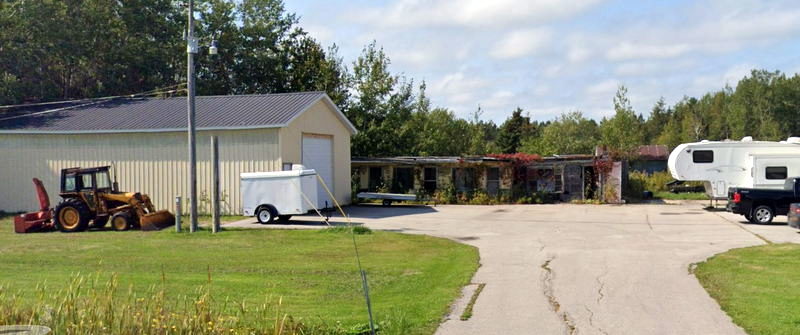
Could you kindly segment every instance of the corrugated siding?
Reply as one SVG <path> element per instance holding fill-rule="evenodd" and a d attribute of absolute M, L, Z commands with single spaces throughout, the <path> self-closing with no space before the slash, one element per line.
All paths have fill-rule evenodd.
<path fill-rule="evenodd" d="M 139 191 L 150 195 L 158 208 L 174 210 L 174 196 L 188 197 L 188 154 L 186 132 L 169 133 L 144 133 L 67 135 L 0 135 L 0 210 L 11 211 L 28 211 L 36 209 L 38 205 L 31 179 L 35 177 L 41 178 L 49 193 L 53 206 L 59 201 L 59 176 L 61 168 L 76 167 L 89 167 L 113 164 L 116 168 L 120 189 L 126 191 Z M 200 212 L 209 212 L 211 184 L 210 135 L 219 136 L 220 150 L 221 189 L 223 201 L 222 213 L 239 214 L 241 210 L 239 183 L 239 173 L 280 170 L 279 129 L 261 129 L 256 130 L 200 131 L 197 136 L 198 174 L 198 189 Z"/>

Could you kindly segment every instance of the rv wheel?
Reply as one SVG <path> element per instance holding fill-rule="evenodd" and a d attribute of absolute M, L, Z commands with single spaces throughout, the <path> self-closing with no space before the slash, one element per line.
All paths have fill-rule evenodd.
<path fill-rule="evenodd" d="M 773 209 L 769 206 L 764 205 L 760 205 L 753 210 L 752 215 L 752 219 L 755 223 L 762 224 L 770 224 L 774 217 Z"/>

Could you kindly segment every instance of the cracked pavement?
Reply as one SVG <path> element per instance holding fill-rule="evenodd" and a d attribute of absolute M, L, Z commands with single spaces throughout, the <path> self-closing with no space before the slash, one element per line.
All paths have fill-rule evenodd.
<path fill-rule="evenodd" d="M 710 212 L 702 209 L 706 203 L 689 203 L 682 205 L 511 205 L 489 206 L 353 206 L 347 210 L 353 221 L 377 229 L 444 237 L 479 247 L 481 265 L 471 282 L 487 284 L 474 305 L 472 319 L 459 321 L 460 310 L 454 310 L 438 329 L 439 334 L 744 334 L 707 294 L 689 270 L 691 264 L 732 248 L 764 244 L 760 236 L 772 241 L 800 243 L 798 231 L 785 225 L 785 217 L 779 217 L 776 224 L 764 226 L 744 224 L 744 218 L 723 212 Z M 283 228 L 307 228 L 320 226 L 308 224 L 315 218 L 306 216 Z M 341 223 L 341 217 L 331 219 Z"/>

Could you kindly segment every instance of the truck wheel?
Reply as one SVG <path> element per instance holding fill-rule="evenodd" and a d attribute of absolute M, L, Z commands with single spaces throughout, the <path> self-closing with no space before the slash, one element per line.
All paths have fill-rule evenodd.
<path fill-rule="evenodd" d="M 274 209 L 270 206 L 265 205 L 260 207 L 256 212 L 256 217 L 258 221 L 262 224 L 272 224 L 275 219 L 276 214 Z"/>
<path fill-rule="evenodd" d="M 753 210 L 752 214 L 752 218 L 755 223 L 760 224 L 770 224 L 774 217 L 774 213 L 773 209 L 769 206 L 765 205 L 760 205 Z"/>
<path fill-rule="evenodd" d="M 111 224 L 112 228 L 116 231 L 125 231 L 131 228 L 133 219 L 130 213 L 126 212 L 119 212 L 114 214 L 111 218 Z"/>
<path fill-rule="evenodd" d="M 83 231 L 87 229 L 92 216 L 90 211 L 84 203 L 77 199 L 67 199 L 57 205 L 54 211 L 55 215 L 54 222 L 58 229 L 63 232 L 76 232 Z"/>

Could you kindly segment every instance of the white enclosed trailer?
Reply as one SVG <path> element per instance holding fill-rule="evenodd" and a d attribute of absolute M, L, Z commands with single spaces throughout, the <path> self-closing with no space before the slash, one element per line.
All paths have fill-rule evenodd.
<path fill-rule="evenodd" d="M 800 176 L 800 137 L 791 137 L 786 141 L 775 142 L 769 141 L 753 141 L 751 137 L 746 137 L 739 141 L 705 141 L 681 144 L 674 149 L 669 156 L 668 163 L 669 171 L 674 179 L 684 181 L 702 181 L 705 185 L 706 193 L 713 199 L 726 199 L 729 187 L 737 187 L 779 189 L 783 188 L 785 180 L 789 177 Z"/>
<path fill-rule="evenodd" d="M 317 204 L 317 178 L 315 170 L 296 169 L 289 171 L 241 173 L 240 178 L 240 184 L 244 216 L 255 216 L 261 224 L 272 223 L 276 218 L 282 221 L 286 221 L 293 215 L 305 214 L 314 209 L 313 204 Z"/>

